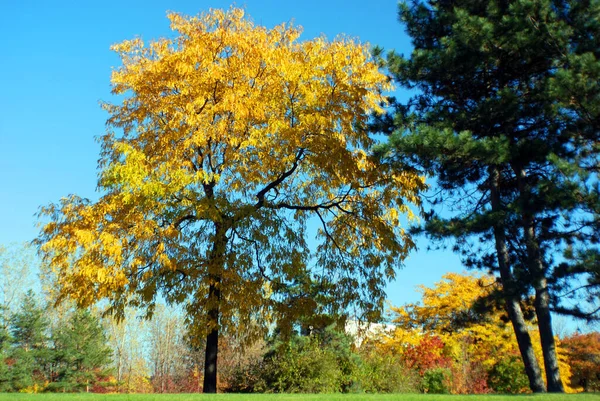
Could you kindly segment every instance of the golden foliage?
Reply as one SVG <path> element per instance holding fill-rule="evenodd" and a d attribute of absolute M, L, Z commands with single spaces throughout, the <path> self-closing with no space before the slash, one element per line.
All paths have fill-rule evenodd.
<path fill-rule="evenodd" d="M 451 273 L 447 273 L 431 288 L 420 285 L 419 289 L 422 294 L 421 304 L 409 304 L 403 307 L 392 307 L 398 327 L 395 337 L 387 340 L 388 348 L 408 337 L 414 337 L 407 343 L 414 344 L 423 333 L 435 334 L 443 340 L 448 354 L 457 361 L 466 355 L 483 363 L 486 368 L 493 366 L 499 357 L 511 354 L 518 354 L 518 349 L 511 327 L 505 323 L 504 312 L 496 310 L 490 313 L 482 314 L 473 309 L 474 303 L 478 300 L 491 294 L 497 284 L 493 277 L 484 275 Z"/>
<path fill-rule="evenodd" d="M 216 10 L 192 18 L 173 13 L 168 16 L 176 36 L 145 44 L 140 38 L 113 45 L 123 64 L 112 73 L 112 88 L 120 103 L 103 105 L 110 115 L 108 133 L 102 137 L 99 184 L 102 195 L 95 203 L 73 196 L 42 209 L 41 216 L 48 218 L 38 239 L 42 253 L 57 275 L 61 297 L 71 297 L 84 306 L 107 297 L 118 315 L 127 304 L 148 307 L 150 314 L 159 291 L 171 302 L 187 302 L 189 322 L 201 332 L 211 328 L 204 311 L 220 306 L 222 328 L 253 327 L 251 321 L 281 317 L 294 309 L 282 301 L 281 292 L 293 287 L 300 306 L 307 309 L 318 307 L 321 296 L 329 308 L 357 305 L 368 310 L 383 306 L 383 284 L 414 244 L 399 224 L 400 214 L 413 217 L 409 204 L 419 204 L 418 192 L 424 188 L 423 179 L 409 172 L 398 172 L 378 164 L 368 150 L 374 142 L 365 128 L 371 113 L 381 111 L 382 91 L 390 89 L 389 80 L 378 69 L 366 46 L 349 39 L 298 41 L 301 29 L 285 23 L 270 29 L 253 24 L 240 9 Z M 306 238 L 315 222 L 318 226 L 316 253 L 310 249 Z M 209 286 L 220 289 L 220 296 L 209 295 Z"/>
<path fill-rule="evenodd" d="M 517 342 L 512 328 L 502 309 L 495 309 L 479 312 L 473 306 L 479 300 L 491 295 L 498 284 L 492 275 L 448 273 L 432 287 L 419 286 L 423 298 L 420 303 L 391 308 L 395 316 L 396 331 L 379 339 L 378 346 L 383 353 L 401 355 L 406 346 L 415 346 L 419 344 L 424 335 L 436 335 L 445 343 L 445 353 L 457 363 L 478 361 L 487 371 L 503 358 L 512 355 L 520 355 Z M 566 353 L 557 338 L 557 352 L 561 377 L 567 378 L 571 376 L 571 369 L 567 362 Z M 532 324 L 529 331 L 535 353 L 539 361 L 543 361 L 540 334 Z M 565 382 L 565 392 L 576 392 L 579 390 L 571 387 Z M 543 364 L 541 362 L 542 376 L 545 377 Z"/>

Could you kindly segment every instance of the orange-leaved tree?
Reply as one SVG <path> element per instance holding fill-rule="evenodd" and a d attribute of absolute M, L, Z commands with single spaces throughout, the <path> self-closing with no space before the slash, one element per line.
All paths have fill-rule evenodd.
<path fill-rule="evenodd" d="M 176 37 L 145 43 L 139 38 L 112 46 L 123 62 L 112 74 L 113 93 L 120 96 L 117 103 L 103 105 L 110 115 L 108 133 L 100 139 L 102 149 L 99 180 L 100 199 L 93 202 L 73 196 L 41 209 L 41 218 L 46 219 L 38 241 L 42 255 L 56 273 L 61 296 L 75 299 L 81 306 L 109 298 L 112 312 L 120 314 L 126 305 L 145 307 L 151 312 L 159 293 L 170 303 L 183 303 L 187 311 L 187 324 L 197 340 L 206 339 L 204 392 L 215 392 L 219 330 L 250 336 L 258 321 L 291 321 L 291 315 L 324 307 L 336 313 L 352 307 L 377 313 L 384 304 L 384 284 L 414 244 L 399 223 L 399 214 L 411 215 L 408 204 L 419 204 L 418 193 L 425 187 L 421 178 L 410 172 L 398 172 L 378 164 L 369 150 L 374 141 L 365 129 L 371 113 L 381 112 L 382 92 L 390 88 L 389 80 L 379 70 L 367 47 L 349 39 L 299 41 L 300 29 L 286 23 L 270 29 L 253 24 L 240 9 L 214 10 L 196 17 L 168 14 Z M 316 248 L 309 247 L 307 236 L 316 224 Z"/>
<path fill-rule="evenodd" d="M 585 392 L 592 391 L 600 391 L 600 332 L 592 332 L 584 334 L 576 333 L 562 340 L 561 345 L 565 348 L 569 363 L 571 367 L 572 374 L 570 378 L 570 383 L 572 387 L 581 387 Z"/>

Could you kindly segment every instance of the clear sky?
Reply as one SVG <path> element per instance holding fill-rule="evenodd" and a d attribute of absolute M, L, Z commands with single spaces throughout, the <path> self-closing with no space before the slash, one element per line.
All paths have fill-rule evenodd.
<path fill-rule="evenodd" d="M 104 133 L 106 116 L 97 102 L 111 100 L 109 80 L 112 67 L 118 67 L 119 60 L 109 49 L 109 45 L 139 36 L 146 40 L 170 35 L 167 10 L 193 15 L 211 8 L 228 8 L 231 3 L 226 1 L 154 1 L 124 0 L 84 1 L 11 0 L 3 2 L 0 21 L 0 244 L 29 241 L 37 235 L 35 214 L 39 207 L 73 193 L 83 197 L 96 198 L 96 166 L 99 155 L 99 147 L 94 138 Z M 324 34 L 331 39 L 340 33 L 405 54 L 410 53 L 410 42 L 397 19 L 397 2 L 392 0 L 360 1 L 356 0 L 248 1 L 235 3 L 244 8 L 256 23 L 271 26 L 292 20 L 304 28 L 303 38 L 308 39 Z M 432 285 L 445 271 L 462 271 L 458 258 L 449 251 L 426 251 L 425 239 L 418 241 L 420 250 L 411 255 L 395 281 L 388 286 L 388 298 L 395 305 L 416 301 L 419 297 L 413 288 L 419 284 Z"/>

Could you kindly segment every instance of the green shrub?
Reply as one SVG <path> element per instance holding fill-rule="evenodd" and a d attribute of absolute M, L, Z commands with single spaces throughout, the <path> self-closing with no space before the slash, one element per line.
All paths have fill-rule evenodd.
<path fill-rule="evenodd" d="M 230 381 L 228 391 L 235 392 L 320 393 L 330 393 L 349 392 L 353 385 L 356 368 L 355 356 L 351 349 L 352 339 L 343 333 L 336 332 L 331 328 L 307 336 L 295 335 L 286 340 L 276 337 L 272 339 L 270 348 L 261 361 L 256 362 L 251 366 L 241 367 L 234 372 Z"/>
<path fill-rule="evenodd" d="M 265 357 L 263 374 L 256 384 L 256 390 L 260 392 L 280 392 L 299 393 L 332 393 L 341 391 L 343 374 L 337 363 L 335 355 L 329 349 L 320 347 L 319 339 L 313 336 L 305 337 L 297 337 L 280 345 Z"/>
<path fill-rule="evenodd" d="M 379 393 L 414 393 L 419 391 L 420 385 L 420 379 L 416 371 L 406 368 L 398 356 L 387 355 L 383 355 L 374 349 L 369 349 L 367 345 L 363 345 L 357 356 L 359 360 L 352 391 L 356 392 Z"/>
<path fill-rule="evenodd" d="M 449 369 L 445 368 L 434 368 L 424 372 L 422 380 L 422 388 L 423 392 L 427 393 L 436 394 L 445 394 L 449 393 L 449 387 L 448 385 L 451 378 L 451 374 Z"/>
<path fill-rule="evenodd" d="M 490 371 L 488 377 L 488 385 L 494 392 L 501 393 L 520 393 L 529 388 L 529 382 L 525 372 L 522 360 L 516 356 L 512 356 L 501 360 L 494 365 Z"/>

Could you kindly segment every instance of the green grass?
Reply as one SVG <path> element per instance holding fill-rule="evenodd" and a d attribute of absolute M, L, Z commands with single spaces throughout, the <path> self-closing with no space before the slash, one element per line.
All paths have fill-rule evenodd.
<path fill-rule="evenodd" d="M 600 394 L 577 394 L 573 395 L 553 394 L 531 395 L 470 395 L 466 396 L 458 395 L 391 394 L 267 394 L 220 394 L 214 395 L 192 394 L 105 394 L 0 394 L 0 401 L 57 401 L 61 400 L 70 401 L 195 401 L 257 401 L 261 400 L 272 401 L 356 401 L 364 400 L 371 401 L 458 401 L 462 400 L 473 401 L 600 401 Z"/>

